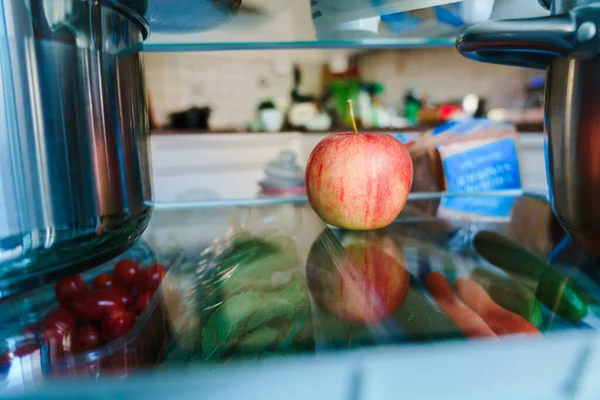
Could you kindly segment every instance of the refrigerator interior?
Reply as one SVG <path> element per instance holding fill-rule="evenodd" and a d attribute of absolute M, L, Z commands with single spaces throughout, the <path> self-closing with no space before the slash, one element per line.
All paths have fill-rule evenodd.
<path fill-rule="evenodd" d="M 64 311 L 55 283 L 21 294 L 0 303 L 0 396 L 31 399 L 284 398 L 370 399 L 402 396 L 409 398 L 545 399 L 598 398 L 600 384 L 593 374 L 600 366 L 596 331 L 600 325 L 600 277 L 595 268 L 598 261 L 553 234 L 552 214 L 545 198 L 520 192 L 479 194 L 414 194 L 393 226 L 373 232 L 346 232 L 324 225 L 303 198 L 157 204 L 144 238 L 126 254 L 89 270 L 76 279 L 82 294 L 117 273 L 118 265 L 136 264 L 136 274 L 144 272 L 146 291 L 136 283 L 92 305 Z M 462 15 L 458 24 L 443 22 L 433 8 L 422 9 L 424 3 L 412 1 L 131 1 L 133 10 L 142 5 L 153 34 L 143 46 L 145 52 L 257 49 L 266 48 L 390 48 L 454 47 L 455 35 L 466 22 Z M 94 309 L 121 301 L 133 315 L 112 329 L 103 326 Z M 513 18 L 514 0 L 498 0 L 491 15 Z M 462 10 L 462 2 L 428 0 L 426 7 L 444 6 L 455 18 Z M 535 0 L 528 0 L 527 17 L 548 13 Z M 56 329 L 68 328 L 69 335 L 56 335 Z M 79 332 L 91 333 L 82 344 Z"/>

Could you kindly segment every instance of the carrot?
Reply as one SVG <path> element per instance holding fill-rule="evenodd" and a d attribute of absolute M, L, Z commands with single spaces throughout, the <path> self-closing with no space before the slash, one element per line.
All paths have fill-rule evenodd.
<path fill-rule="evenodd" d="M 484 320 L 462 302 L 454 293 L 451 286 L 445 277 L 441 273 L 433 272 L 427 276 L 426 281 L 427 287 L 436 301 L 457 325 L 466 337 L 471 338 L 497 338 L 497 336 L 491 328 L 486 324 Z"/>
<path fill-rule="evenodd" d="M 456 288 L 462 300 L 486 322 L 497 335 L 524 334 L 530 336 L 535 336 L 540 335 L 539 329 L 521 316 L 505 309 L 496 303 L 492 299 L 481 285 L 472 280 L 463 278 L 456 281 Z"/>

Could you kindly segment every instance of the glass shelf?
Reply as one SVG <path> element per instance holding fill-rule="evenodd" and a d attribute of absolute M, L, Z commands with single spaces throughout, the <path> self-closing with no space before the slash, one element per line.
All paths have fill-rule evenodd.
<path fill-rule="evenodd" d="M 399 48 L 453 47 L 456 35 L 464 25 L 491 18 L 506 18 L 538 16 L 548 13 L 534 0 L 489 0 L 478 2 L 478 10 L 473 9 L 472 3 L 453 0 L 185 0 L 172 1 L 164 0 L 111 0 L 143 14 L 150 27 L 151 33 L 144 45 L 144 51 L 155 52 L 285 48 L 292 49 L 315 48 Z"/>
<path fill-rule="evenodd" d="M 430 39 L 382 39 L 351 41 L 320 41 L 316 40 L 312 41 L 285 42 L 239 42 L 207 43 L 149 43 L 144 45 L 144 52 L 174 52 L 207 51 L 244 50 L 309 49 L 375 49 L 446 48 L 450 48 L 455 46 L 455 38 L 432 38 Z"/>
<path fill-rule="evenodd" d="M 22 335 L 23 330 L 39 329 L 38 321 L 55 303 L 52 284 L 5 303 L 0 318 L 4 328 L 0 337 L 0 387 L 11 397 L 57 399 L 101 398 L 124 399 L 168 398 L 195 399 L 200 392 L 212 399 L 250 398 L 327 399 L 376 398 L 443 398 L 482 399 L 492 390 L 504 398 L 559 398 L 567 386 L 599 389 L 600 278 L 597 273 L 598 258 L 551 234 L 552 211 L 545 196 L 515 191 L 476 193 L 413 193 L 395 224 L 374 232 L 353 232 L 327 228 L 304 200 L 262 199 L 249 202 L 158 204 L 142 242 L 124 256 L 145 266 L 158 261 L 171 268 L 160 287 L 129 333 L 84 353 L 71 353 L 70 340 L 56 341 L 44 333 Z M 512 205 L 500 214 L 456 208 L 458 197 L 480 206 L 483 199 Z M 86 281 L 114 269 L 116 260 L 84 273 Z M 433 375 L 440 385 L 424 385 Z M 359 379 L 367 383 L 358 388 L 352 383 Z"/>
<path fill-rule="evenodd" d="M 407 13 L 403 11 L 425 5 L 435 5 L 448 2 L 448 0 L 409 1 L 385 0 L 358 0 L 348 1 L 341 7 L 329 1 L 289 0 L 255 0 L 242 2 L 242 7 L 213 29 L 179 32 L 168 29 L 155 28 L 150 21 L 153 32 L 144 47 L 146 51 L 189 51 L 243 49 L 302 48 L 384 48 L 438 46 L 442 47 L 453 46 L 456 33 L 461 25 L 445 25 L 437 20 L 434 8 L 427 8 Z M 370 6 L 370 3 L 387 3 L 387 8 Z"/>

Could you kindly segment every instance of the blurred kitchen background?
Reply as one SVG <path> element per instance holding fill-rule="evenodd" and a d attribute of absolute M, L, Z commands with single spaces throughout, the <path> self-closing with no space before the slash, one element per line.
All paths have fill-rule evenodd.
<path fill-rule="evenodd" d="M 446 120 L 476 116 L 511 122 L 522 130 L 542 129 L 543 76 L 539 71 L 476 63 L 462 57 L 452 48 L 426 49 L 353 51 L 345 50 L 248 51 L 244 52 L 178 53 L 173 54 L 149 53 L 145 57 L 154 123 L 158 134 L 179 131 L 223 133 L 258 131 L 321 131 L 349 128 L 344 99 L 353 98 L 359 123 L 364 129 L 395 130 L 428 128 Z"/>

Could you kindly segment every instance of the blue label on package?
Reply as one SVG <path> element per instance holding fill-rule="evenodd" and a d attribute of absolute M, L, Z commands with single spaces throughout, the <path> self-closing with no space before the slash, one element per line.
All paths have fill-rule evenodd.
<path fill-rule="evenodd" d="M 515 190 L 521 188 L 521 180 L 516 146 L 512 138 L 506 138 L 475 148 L 449 156 L 443 162 L 449 192 L 486 192 L 500 190 Z M 504 217 L 509 216 L 515 199 L 511 197 L 482 197 L 478 198 L 470 197 L 445 198 L 440 206 L 450 210 L 492 217 Z"/>
<path fill-rule="evenodd" d="M 500 196 L 496 197 L 445 197 L 441 199 L 440 208 L 443 210 L 450 210 L 484 217 L 497 218 L 502 218 L 510 216 L 516 198 L 511 196 Z"/>
<path fill-rule="evenodd" d="M 521 189 L 520 173 L 516 147 L 512 138 L 506 138 L 489 144 L 452 155 L 444 159 L 444 168 L 449 192 L 475 192 L 499 190 Z"/>

